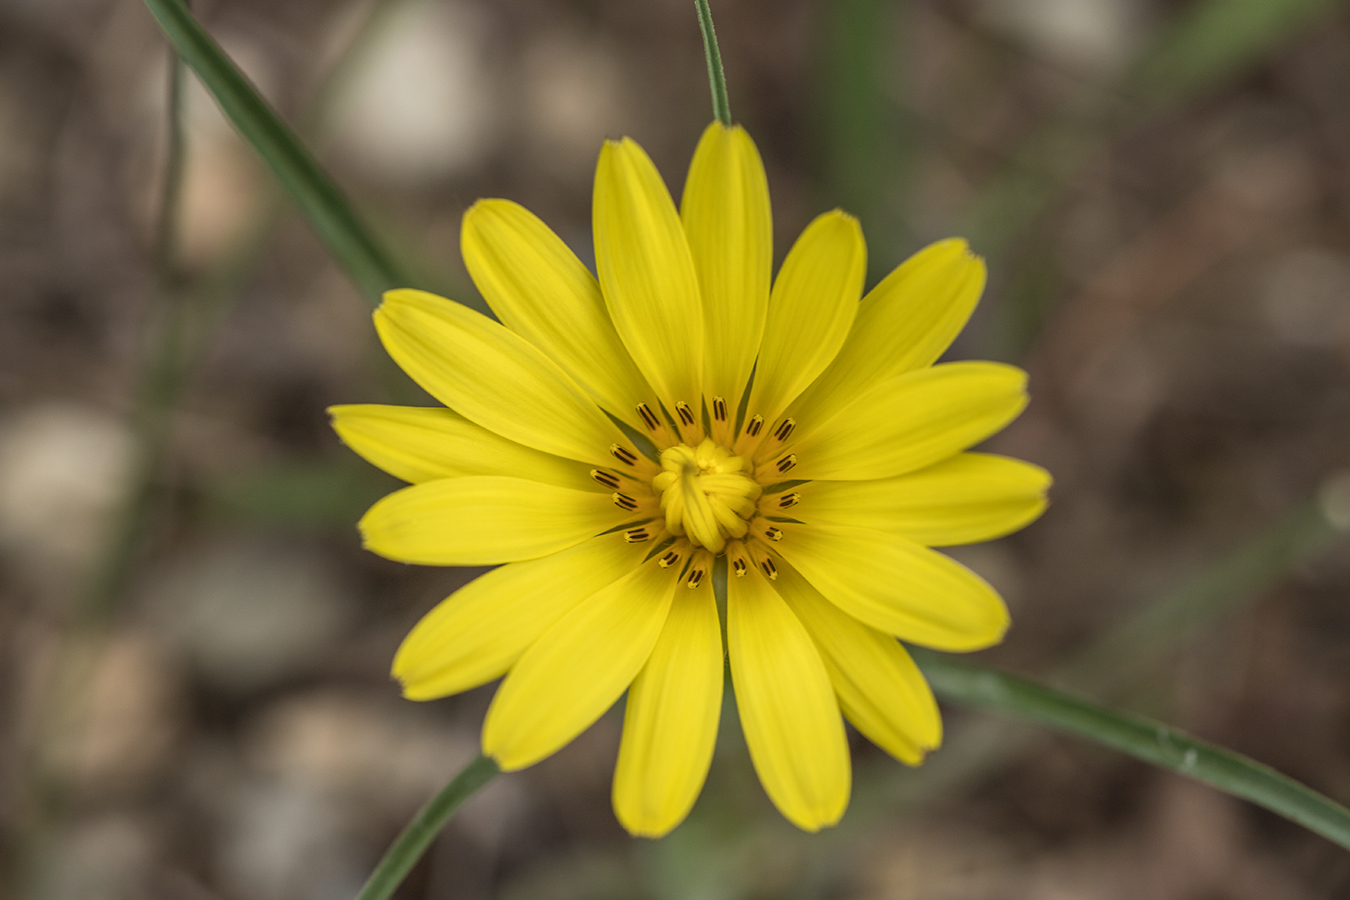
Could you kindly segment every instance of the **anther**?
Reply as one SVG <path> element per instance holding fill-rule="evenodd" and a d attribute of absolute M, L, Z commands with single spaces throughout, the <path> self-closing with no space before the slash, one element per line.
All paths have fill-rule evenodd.
<path fill-rule="evenodd" d="M 686 586 L 691 589 L 697 588 L 703 579 L 706 573 L 704 569 L 700 567 L 695 567 L 690 570 L 686 579 Z"/>
<path fill-rule="evenodd" d="M 772 559 L 765 557 L 760 562 L 760 566 L 765 575 L 771 580 L 776 580 L 778 572 L 777 568 Z"/>
<path fill-rule="evenodd" d="M 659 566 L 663 568 L 668 568 L 679 562 L 681 558 L 681 554 L 674 550 L 670 550 L 657 560 Z"/>
<path fill-rule="evenodd" d="M 629 466 L 635 466 L 638 460 L 637 456 L 627 449 L 616 443 L 611 446 L 610 453 L 619 461 Z"/>
<path fill-rule="evenodd" d="M 801 496 L 799 492 L 793 491 L 780 496 L 778 502 L 778 508 L 785 510 L 794 507 L 800 502 Z"/>
<path fill-rule="evenodd" d="M 714 421 L 724 422 L 728 419 L 726 402 L 724 398 L 717 396 L 712 399 L 712 409 Z"/>
<path fill-rule="evenodd" d="M 638 509 L 638 503 L 635 498 L 620 492 L 615 492 L 612 496 L 612 500 L 616 506 L 627 511 L 632 511 Z"/>
<path fill-rule="evenodd" d="M 614 474 L 598 469 L 593 469 L 589 471 L 592 479 L 601 485 L 612 490 L 617 490 L 621 484 L 620 479 Z"/>
<path fill-rule="evenodd" d="M 786 441 L 795 428 L 795 420 L 791 418 L 786 418 L 779 426 L 774 433 L 774 436 L 780 443 Z"/>
<path fill-rule="evenodd" d="M 737 577 L 742 577 L 746 574 L 747 566 L 745 559 L 741 558 L 732 559 L 732 566 L 734 573 Z"/>
<path fill-rule="evenodd" d="M 751 437 L 757 437 L 760 433 L 764 424 L 764 418 L 760 415 L 754 415 L 747 424 L 746 429 L 746 434 Z"/>
<path fill-rule="evenodd" d="M 778 528 L 770 526 L 765 529 L 764 534 L 765 538 L 771 541 L 781 541 L 784 533 Z"/>
<path fill-rule="evenodd" d="M 629 543 L 641 543 L 650 539 L 652 535 L 648 529 L 643 527 L 638 527 L 624 531 L 624 538 Z"/>
<path fill-rule="evenodd" d="M 779 459 L 775 464 L 776 468 L 779 473 L 785 473 L 794 468 L 797 462 L 797 458 L 796 454 L 789 454 Z"/>
<path fill-rule="evenodd" d="M 695 417 L 693 412 L 689 405 L 683 401 L 679 401 L 675 404 L 677 413 L 682 423 L 686 426 L 692 426 L 695 422 Z"/>
<path fill-rule="evenodd" d="M 661 426 L 656 416 L 647 403 L 642 403 L 637 405 L 636 410 L 646 426 L 651 431 L 656 431 Z"/>

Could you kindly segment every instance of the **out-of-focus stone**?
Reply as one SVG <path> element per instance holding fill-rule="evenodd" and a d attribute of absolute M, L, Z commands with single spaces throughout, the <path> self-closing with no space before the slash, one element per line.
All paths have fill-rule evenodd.
<path fill-rule="evenodd" d="M 1343 345 L 1350 339 L 1350 262 L 1345 255 L 1317 248 L 1301 248 L 1284 254 L 1275 261 L 1266 277 L 1261 294 L 1262 308 L 1281 339 L 1294 345 L 1331 347 Z"/>
<path fill-rule="evenodd" d="M 399 812 L 424 800 L 477 753 L 476 734 L 448 726 L 421 713 L 424 708 L 402 703 L 392 689 L 386 702 L 334 689 L 287 698 L 267 709 L 249 729 L 246 752 L 252 765 L 264 774 L 290 782 L 305 783 L 329 792 L 363 798 Z"/>
<path fill-rule="evenodd" d="M 181 725 L 180 674 L 161 648 L 144 632 L 129 631 L 116 634 L 92 648 L 97 654 L 89 670 L 83 694 L 69 706 L 70 720 L 59 724 L 50 762 L 72 780 L 84 794 L 101 795 L 140 787 L 169 762 Z M 75 668 L 83 669 L 78 654 L 70 660 Z"/>
<path fill-rule="evenodd" d="M 245 540 L 214 543 L 183 555 L 152 579 L 145 592 L 147 612 L 162 634 L 179 646 L 205 678 L 222 690 L 244 692 L 259 688 L 304 668 L 346 628 L 355 606 L 351 591 L 336 576 L 326 561 L 308 548 Z"/>
<path fill-rule="evenodd" d="M 157 854 L 156 839 L 146 824 L 124 813 L 114 813 L 77 824 L 57 841 L 40 875 L 39 888 L 33 895 L 49 900 L 128 900 L 146 896 L 148 876 Z"/>
<path fill-rule="evenodd" d="M 623 132 L 629 106 L 619 60 L 609 47 L 596 40 L 552 31 L 528 50 L 522 62 L 522 111 L 531 149 L 536 152 L 539 161 L 562 176 L 588 178 L 597 152 L 604 139 Z"/>
<path fill-rule="evenodd" d="M 353 835 L 351 812 L 321 791 L 302 784 L 261 781 L 250 784 L 233 797 L 215 862 L 220 880 L 235 896 L 259 900 L 350 900 L 360 889 L 368 862 Z"/>
<path fill-rule="evenodd" d="M 492 146 L 495 128 L 493 84 L 484 62 L 484 25 L 478 12 L 468 4 L 420 0 L 396 7 L 371 42 L 335 105 L 338 147 L 377 177 L 407 186 L 453 174 L 475 166 Z"/>
<path fill-rule="evenodd" d="M 264 778 L 317 790 L 366 810 L 377 809 L 393 821 L 401 821 L 436 792 L 479 752 L 477 724 L 447 723 L 435 716 L 433 707 L 401 701 L 392 692 L 384 698 L 338 690 L 323 690 L 287 698 L 266 709 L 246 730 L 244 753 L 251 768 Z M 523 783 L 501 778 L 468 800 L 454 819 L 455 829 L 484 847 L 496 846 L 529 803 Z"/>
<path fill-rule="evenodd" d="M 72 587 L 98 547 L 109 524 L 108 519 L 126 487 L 133 458 L 133 442 L 127 426 L 113 417 L 88 407 L 54 403 L 31 407 L 0 421 L 0 549 L 13 565 L 45 586 L 60 590 Z"/>
<path fill-rule="evenodd" d="M 1135 0 L 1023 0 L 1013 3 L 996 0 L 984 0 L 980 9 L 988 20 L 1024 41 L 1035 51 L 1059 63 L 1090 74 L 1113 72 L 1130 59 L 1144 34 L 1143 6 Z"/>

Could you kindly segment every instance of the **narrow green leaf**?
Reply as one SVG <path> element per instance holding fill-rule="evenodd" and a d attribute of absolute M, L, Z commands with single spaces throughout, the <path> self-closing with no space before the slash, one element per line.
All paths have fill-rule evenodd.
<path fill-rule="evenodd" d="M 948 657 L 915 648 L 912 653 L 937 694 L 952 701 L 1007 713 L 1079 736 L 1160 767 L 1183 774 L 1276 813 L 1350 850 L 1350 810 L 1271 768 L 1239 754 L 1189 736 L 1180 731 L 1146 717 L 1110 711 L 1082 699 L 1009 674 L 956 661 Z"/>
<path fill-rule="evenodd" d="M 182 60 L 191 68 L 241 134 L 261 155 L 334 257 L 373 305 L 388 288 L 413 286 L 373 238 L 344 195 L 291 130 L 179 0 L 143 0 Z"/>
<path fill-rule="evenodd" d="M 1135 76 L 1134 91 L 1151 101 L 1160 103 L 1193 94 L 1259 60 L 1287 41 L 1296 32 L 1339 4 L 1337 0 L 1209 0 L 1189 7 L 1160 36 L 1143 58 Z"/>

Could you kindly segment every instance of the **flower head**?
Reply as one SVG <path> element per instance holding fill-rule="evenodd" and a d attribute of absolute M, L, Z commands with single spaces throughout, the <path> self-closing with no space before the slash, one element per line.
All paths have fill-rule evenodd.
<path fill-rule="evenodd" d="M 837 210 L 820 216 L 799 236 L 773 282 L 770 206 L 764 168 L 745 131 L 713 123 L 697 147 L 678 212 L 651 160 L 631 139 L 604 145 L 595 177 L 593 221 L 598 280 L 540 219 L 508 200 L 480 200 L 463 218 L 462 249 L 469 272 L 501 324 L 445 299 L 415 290 L 391 291 L 374 317 L 379 335 L 397 364 L 447 408 L 344 406 L 331 410 L 340 437 L 372 463 L 413 484 L 379 501 L 359 523 L 368 549 L 393 559 L 431 565 L 503 564 L 450 596 L 424 617 L 402 643 L 392 667 L 408 698 L 432 700 L 505 676 L 483 724 L 483 750 L 507 770 L 530 766 L 566 744 L 629 692 L 612 797 L 619 820 L 634 834 L 663 835 L 684 818 L 700 791 L 710 762 L 721 709 L 724 659 L 729 658 L 738 711 L 752 760 L 768 795 L 787 818 L 808 831 L 836 823 L 848 802 L 851 775 L 843 717 L 898 760 L 914 765 L 941 741 L 941 721 L 931 691 L 899 640 L 955 652 L 997 643 L 1009 623 L 1005 606 L 985 581 L 931 547 L 986 540 L 1020 528 L 1041 513 L 1049 477 L 1037 466 L 965 450 L 1008 424 L 1025 405 L 1025 374 L 1010 366 L 975 361 L 933 365 L 969 317 L 984 285 L 984 264 L 958 239 L 933 244 L 902 264 L 861 300 L 867 253 L 857 220 Z M 713 570 L 724 563 L 729 574 L 724 624 L 713 589 Z"/>

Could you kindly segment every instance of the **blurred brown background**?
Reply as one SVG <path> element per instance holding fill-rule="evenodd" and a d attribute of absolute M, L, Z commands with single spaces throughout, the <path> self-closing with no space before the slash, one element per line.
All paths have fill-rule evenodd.
<path fill-rule="evenodd" d="M 1032 371 L 1032 408 L 991 447 L 1044 464 L 1057 478 L 1051 511 L 1022 535 L 955 553 L 1005 592 L 1016 625 L 988 660 L 1150 714 L 1257 757 L 1341 800 L 1350 799 L 1350 460 L 1350 10 L 1327 0 L 721 0 L 714 4 L 735 115 L 759 141 L 773 194 L 778 258 L 813 214 L 840 205 L 862 217 L 874 280 L 929 240 L 963 233 L 991 263 L 991 288 L 953 355 L 1017 360 Z M 366 307 L 198 86 L 186 92 L 187 164 L 175 241 L 155 247 L 167 141 L 168 52 L 137 0 L 2 0 L 0 33 L 0 893 L 16 897 L 346 900 L 414 809 L 472 756 L 491 688 L 427 705 L 402 701 L 386 673 L 395 646 L 418 616 L 474 573 L 398 566 L 361 552 L 354 520 L 393 484 L 345 452 L 325 424 L 329 403 L 422 400 L 379 351 Z M 709 786 L 689 822 L 663 842 L 632 841 L 616 825 L 607 800 L 620 723 L 614 712 L 550 761 L 495 782 L 457 816 L 400 896 L 521 900 L 827 898 L 952 900 L 1350 897 L 1350 857 L 1330 844 L 1245 804 L 1082 743 L 948 709 L 948 746 L 912 773 L 858 740 L 853 807 L 838 830 L 813 838 L 792 831 L 762 797 L 732 719 L 725 725 Z M 201 19 L 287 118 L 298 125 L 400 258 L 430 286 L 474 303 L 457 249 L 460 214 L 478 196 L 509 196 L 536 211 L 588 259 L 590 178 L 602 138 L 630 134 L 648 149 L 676 192 L 709 109 L 702 51 L 690 0 L 197 0 Z"/>

